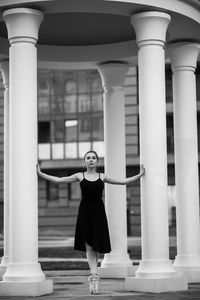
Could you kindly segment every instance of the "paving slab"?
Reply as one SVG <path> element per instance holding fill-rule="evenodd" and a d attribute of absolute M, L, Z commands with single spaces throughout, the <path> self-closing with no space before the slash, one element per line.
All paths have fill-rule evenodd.
<path fill-rule="evenodd" d="M 90 295 L 89 291 L 87 278 L 89 274 L 89 270 L 66 270 L 64 271 L 45 271 L 47 278 L 53 279 L 54 285 L 54 294 L 48 295 L 33 298 L 31 297 L 0 297 L 0 299 L 5 300 L 7 299 L 12 300 L 25 300 L 29 299 L 46 300 L 56 300 L 63 299 L 70 300 L 81 299 L 85 300 L 87 299 L 91 300 L 95 299 L 112 300 L 116 299 L 137 300 L 187 300 L 185 299 L 195 300 L 200 299 L 200 283 L 190 284 L 188 291 L 180 292 L 161 293 L 157 294 L 152 293 L 132 292 L 128 292 L 124 290 L 124 279 L 100 279 L 100 290 L 98 295 Z"/>

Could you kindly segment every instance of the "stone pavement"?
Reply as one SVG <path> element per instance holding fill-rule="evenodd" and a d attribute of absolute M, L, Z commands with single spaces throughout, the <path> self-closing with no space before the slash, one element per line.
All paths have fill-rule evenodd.
<path fill-rule="evenodd" d="M 5 300 L 25 300 L 29 299 L 46 300 L 57 300 L 61 299 L 72 300 L 78 299 L 83 300 L 89 299 L 90 300 L 96 299 L 109 300 L 107 299 L 114 300 L 114 299 L 119 300 L 123 299 L 130 300 L 168 300 L 183 300 L 188 299 L 192 300 L 196 299 L 200 300 L 200 283 L 192 284 L 189 285 L 189 291 L 180 292 L 160 293 L 159 294 L 136 292 L 128 292 L 124 290 L 124 279 L 101 279 L 100 284 L 100 290 L 98 295 L 90 295 L 89 292 L 87 278 L 89 271 L 87 270 L 73 270 L 65 271 L 45 271 L 47 278 L 52 278 L 54 283 L 54 293 L 52 294 L 34 298 L 30 297 L 0 297 L 0 299 Z"/>

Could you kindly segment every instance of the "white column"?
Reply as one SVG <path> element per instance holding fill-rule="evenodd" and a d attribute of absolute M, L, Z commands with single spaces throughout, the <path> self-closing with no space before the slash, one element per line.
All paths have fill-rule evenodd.
<path fill-rule="evenodd" d="M 176 193 L 177 238 L 177 255 L 175 259 L 174 266 L 177 270 L 183 271 L 188 278 L 189 282 L 200 282 L 200 235 L 199 212 L 199 187 L 198 164 L 197 122 L 196 83 L 195 70 L 200 48 L 200 44 L 176 43 L 170 50 L 172 63 L 173 77 L 174 116 L 175 153 L 175 171 Z"/>
<path fill-rule="evenodd" d="M 6 272 L 3 277 L 3 282 L 0 283 L 0 295 L 31 296 L 36 296 L 52 292 L 52 281 L 45 280 L 45 276 L 38 262 L 38 193 L 36 168 L 37 160 L 37 54 L 36 45 L 39 27 L 43 17 L 42 13 L 36 10 L 23 8 L 8 9 L 2 14 L 7 27 L 10 46 L 10 67 L 9 71 L 10 75 L 10 173 L 10 249 L 9 263 Z"/>
<path fill-rule="evenodd" d="M 125 108 L 124 87 L 123 89 L 126 74 L 128 71 L 128 65 L 123 63 L 106 63 L 99 66 L 99 71 L 102 79 L 104 91 L 104 130 L 105 152 L 105 172 L 108 176 L 116 178 L 126 178 L 126 165 L 125 142 Z M 128 267 L 133 266 L 127 252 L 127 231 L 126 208 L 126 187 L 118 185 L 105 185 L 105 203 L 108 220 L 112 252 L 105 255 L 99 270 L 101 277 L 127 277 Z"/>
<path fill-rule="evenodd" d="M 165 53 L 164 49 L 165 41 L 165 37 L 170 18 L 169 14 L 158 12 L 144 12 L 136 15 L 132 17 L 131 21 L 136 33 L 139 50 L 138 55 L 139 81 L 139 106 L 140 128 L 140 149 L 141 161 L 144 165 L 146 170 L 145 175 L 141 181 L 141 202 L 142 258 L 135 278 L 126 278 L 126 289 L 133 290 L 153 292 L 157 292 L 187 289 L 187 281 L 178 277 L 169 258 L 168 208 L 167 197 L 167 158 L 166 135 L 166 110 L 165 87 Z"/>
<path fill-rule="evenodd" d="M 10 205 L 9 200 L 10 202 L 9 195 L 9 62 L 5 61 L 0 63 L 0 68 L 3 80 L 4 92 L 4 214 L 3 218 L 4 234 L 4 254 L 1 261 L 0 268 L 0 276 L 2 280 L 2 277 L 6 271 L 9 261 L 9 249 L 10 227 Z"/>

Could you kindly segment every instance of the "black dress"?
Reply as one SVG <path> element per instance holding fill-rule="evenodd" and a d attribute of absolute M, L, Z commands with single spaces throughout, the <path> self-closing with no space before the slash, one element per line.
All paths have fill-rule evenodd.
<path fill-rule="evenodd" d="M 102 195 L 104 187 L 104 184 L 100 177 L 100 173 L 98 179 L 94 181 L 87 180 L 83 173 L 83 179 L 80 183 L 82 198 L 79 208 L 76 226 L 74 248 L 75 250 L 86 251 L 85 244 L 86 243 L 99 253 L 109 253 L 111 250 L 111 248 L 108 227 L 104 204 L 102 199 Z"/>

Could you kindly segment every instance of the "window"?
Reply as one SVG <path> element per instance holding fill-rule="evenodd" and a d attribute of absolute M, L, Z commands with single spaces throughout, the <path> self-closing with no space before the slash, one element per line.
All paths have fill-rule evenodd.
<path fill-rule="evenodd" d="M 50 91 L 49 82 L 46 80 L 43 80 L 39 81 L 38 93 L 40 97 L 49 96 Z"/>
<path fill-rule="evenodd" d="M 78 104 L 79 112 L 89 112 L 91 108 L 90 107 L 90 99 L 89 95 L 85 94 L 84 95 L 80 95 L 78 96 L 78 100 L 79 106 Z"/>
<path fill-rule="evenodd" d="M 39 159 L 44 160 L 42 159 L 46 160 L 44 159 L 50 159 L 51 157 L 51 152 L 50 143 L 46 144 L 39 144 L 38 149 L 38 155 Z"/>
<path fill-rule="evenodd" d="M 170 153 L 174 153 L 174 136 L 173 121 L 173 115 L 168 115 L 167 118 L 167 152 Z"/>
<path fill-rule="evenodd" d="M 74 119 L 75 120 L 65 120 L 65 157 L 68 158 L 77 158 L 77 136 L 78 124 L 78 120 Z"/>
<path fill-rule="evenodd" d="M 76 108 L 77 104 L 76 102 L 77 98 L 76 95 L 65 95 L 64 98 L 64 112 L 67 113 L 74 113 L 76 112 Z"/>
<path fill-rule="evenodd" d="M 64 157 L 64 144 L 62 143 L 54 143 L 56 144 L 52 144 L 52 158 L 55 159 L 63 159 Z"/>
<path fill-rule="evenodd" d="M 102 111 L 103 109 L 103 98 L 102 94 L 93 94 L 92 97 L 92 110 L 95 112 Z"/>
<path fill-rule="evenodd" d="M 97 152 L 99 157 L 103 157 L 104 155 L 104 142 L 100 141 L 95 141 L 97 142 L 93 142 L 93 146 L 92 149 Z"/>
<path fill-rule="evenodd" d="M 52 96 L 51 99 L 51 112 L 57 113 L 58 114 L 63 112 L 63 97 L 58 95 L 54 95 L 56 96 Z"/>
<path fill-rule="evenodd" d="M 76 83 L 74 79 L 69 79 L 66 81 L 65 88 L 65 92 L 67 95 L 70 94 L 76 94 Z"/>
<path fill-rule="evenodd" d="M 69 184 L 70 196 L 70 200 L 76 200 L 81 198 L 80 188 L 80 184 L 78 182 L 74 182 L 74 183 Z"/>
<path fill-rule="evenodd" d="M 166 65 L 165 74 L 166 91 L 166 102 L 172 102 L 173 97 L 172 86 L 172 72 L 171 67 L 170 65 Z"/>
<path fill-rule="evenodd" d="M 52 141 L 54 143 L 56 143 L 63 142 L 64 138 L 64 123 L 62 119 L 60 120 L 52 120 L 51 125 Z"/>
<path fill-rule="evenodd" d="M 94 93 L 102 93 L 102 89 L 103 90 L 101 81 L 100 77 L 98 77 L 94 76 L 96 77 L 92 78 L 92 82 L 91 86 L 93 94 Z"/>
<path fill-rule="evenodd" d="M 50 91 L 50 85 L 48 80 L 46 79 L 41 79 L 38 84 L 38 94 L 40 101 L 38 106 L 40 115 L 41 114 L 48 114 L 50 111 L 50 106 L 49 102 L 50 98 L 49 99 Z"/>
<path fill-rule="evenodd" d="M 81 94 L 89 94 L 90 92 L 90 84 L 89 75 L 88 77 L 89 73 L 90 72 L 81 71 L 77 72 L 77 76 L 78 88 L 78 93 Z"/>
<path fill-rule="evenodd" d="M 76 83 L 74 79 L 68 79 L 65 84 L 64 104 L 64 109 L 65 113 L 71 113 L 76 112 L 77 103 L 77 99 L 76 95 L 77 91 L 77 87 Z"/>
<path fill-rule="evenodd" d="M 50 112 L 49 105 L 49 97 L 45 96 L 41 97 L 40 96 L 39 109 L 39 113 L 42 114 L 48 114 Z"/>
<path fill-rule="evenodd" d="M 48 121 L 44 122 L 39 122 L 38 127 L 38 142 L 41 143 L 49 143 L 50 141 L 50 122 Z"/>
<path fill-rule="evenodd" d="M 47 181 L 47 194 L 48 206 L 57 206 L 59 198 L 59 189 L 58 184 L 56 184 L 52 182 Z"/>
<path fill-rule="evenodd" d="M 68 142 L 77 141 L 77 134 L 78 120 L 65 120 L 65 141 Z"/>
<path fill-rule="evenodd" d="M 175 203 L 176 195 L 175 186 L 173 185 L 168 185 L 167 193 L 168 203 L 168 212 L 169 222 L 169 226 L 174 227 L 176 224 L 176 201 Z"/>
<path fill-rule="evenodd" d="M 70 159 L 74 159 L 78 157 L 78 153 L 77 144 L 76 142 L 74 143 L 66 143 L 65 146 L 65 158 Z"/>
<path fill-rule="evenodd" d="M 38 155 L 40 159 L 50 159 L 50 123 L 49 121 L 45 121 L 43 122 L 39 122 L 38 125 L 38 142 L 39 144 L 38 153 L 39 151 Z"/>
<path fill-rule="evenodd" d="M 92 131 L 91 124 L 91 119 L 85 118 L 84 119 L 80 119 L 79 122 L 79 140 L 82 141 L 86 141 L 91 140 L 91 129 Z"/>
<path fill-rule="evenodd" d="M 78 146 L 79 156 L 81 158 L 83 158 L 86 152 L 90 150 L 91 150 L 91 143 L 89 142 L 79 142 Z"/>
<path fill-rule="evenodd" d="M 97 118 L 93 118 L 92 121 L 92 130 L 93 128 L 92 132 L 93 140 L 103 140 L 103 119 L 101 118 L 95 117 Z"/>

